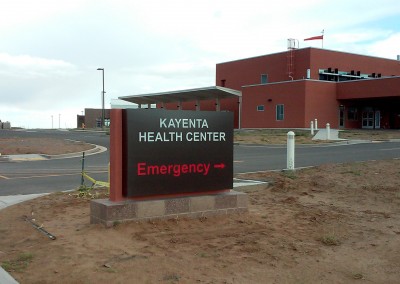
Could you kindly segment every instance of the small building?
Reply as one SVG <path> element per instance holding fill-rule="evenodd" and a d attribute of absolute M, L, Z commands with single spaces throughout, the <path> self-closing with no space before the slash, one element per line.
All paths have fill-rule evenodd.
<path fill-rule="evenodd" d="M 11 129 L 11 123 L 7 121 L 6 122 L 2 122 L 0 119 L 0 129 Z"/>
<path fill-rule="evenodd" d="M 289 47 L 288 51 L 216 64 L 216 86 L 188 90 L 120 97 L 120 99 L 139 104 L 157 104 L 157 108 L 193 110 L 233 111 L 235 115 L 235 128 L 309 128 L 311 121 L 317 119 L 320 126 L 330 122 L 331 128 L 357 128 L 376 129 L 383 128 L 400 129 L 400 57 L 395 60 L 310 47 L 300 49 Z"/>
<path fill-rule="evenodd" d="M 101 122 L 102 120 L 102 109 L 85 108 L 84 113 L 84 115 L 77 115 L 77 128 L 102 128 Z M 110 124 L 110 109 L 105 109 L 104 112 L 104 124 L 107 128 Z"/>

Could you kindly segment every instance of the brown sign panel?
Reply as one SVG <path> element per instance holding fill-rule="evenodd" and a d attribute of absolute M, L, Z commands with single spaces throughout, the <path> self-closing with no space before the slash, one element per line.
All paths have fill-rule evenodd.
<path fill-rule="evenodd" d="M 216 191 L 231 189 L 233 184 L 233 113 L 229 112 L 172 111 L 156 109 L 126 109 L 123 114 L 123 194 L 127 197 L 142 197 L 160 195 L 194 193 Z"/>

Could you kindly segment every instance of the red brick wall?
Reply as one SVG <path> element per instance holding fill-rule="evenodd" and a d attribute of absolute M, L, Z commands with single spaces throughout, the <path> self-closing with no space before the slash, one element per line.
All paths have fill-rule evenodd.
<path fill-rule="evenodd" d="M 390 97 L 400 97 L 400 77 L 393 77 L 391 78 L 386 78 L 371 80 L 363 80 L 348 82 L 343 82 L 338 84 L 337 91 L 338 89 L 337 96 L 338 99 L 352 99 L 367 98 Z"/>
<path fill-rule="evenodd" d="M 288 81 L 290 82 L 263 85 L 253 86 L 243 88 L 242 121 L 242 128 L 301 128 L 305 127 L 304 123 L 305 119 L 305 114 L 304 110 L 305 106 L 305 81 Z M 280 121 L 276 120 L 276 105 L 283 104 L 284 106 L 284 120 Z M 257 111 L 257 105 L 264 105 L 264 111 Z"/>
<path fill-rule="evenodd" d="M 330 123 L 332 128 L 337 128 L 339 120 L 338 114 L 339 108 L 339 104 L 336 98 L 336 84 L 329 82 L 303 80 L 280 83 L 247 87 L 243 88 L 243 107 L 242 124 L 243 128 L 309 128 L 311 120 L 318 119 L 319 127 L 325 127 L 326 123 Z M 284 104 L 284 120 L 280 121 L 276 120 L 276 105 Z M 265 105 L 264 111 L 257 111 L 257 105 Z"/>
<path fill-rule="evenodd" d="M 240 60 L 217 64 L 216 67 L 216 86 L 222 86 L 221 80 L 225 80 L 225 87 L 237 90 L 240 90 L 242 86 L 260 84 L 261 82 L 261 74 L 268 74 L 268 83 L 274 82 L 285 81 L 291 79 L 287 76 L 286 69 L 286 59 L 287 53 L 285 52 Z"/>
<path fill-rule="evenodd" d="M 388 59 L 342 52 L 315 48 L 305 48 L 292 51 L 294 63 L 293 67 L 294 73 L 293 80 L 305 79 L 307 74 L 307 69 L 311 70 L 311 79 L 319 80 L 319 69 L 326 69 L 330 67 L 334 70 L 336 67 L 340 71 L 359 71 L 363 74 L 381 73 L 382 76 L 400 75 L 400 61 Z M 268 74 L 268 83 L 292 80 L 288 76 L 288 69 L 287 65 L 289 52 L 284 50 L 284 52 L 222 63 L 216 64 L 216 86 L 222 86 L 222 80 L 225 80 L 225 87 L 240 90 L 242 86 L 261 84 L 261 74 Z"/>
<path fill-rule="evenodd" d="M 322 69 L 330 67 L 339 69 L 339 71 L 352 71 L 350 70 L 359 71 L 365 74 L 380 73 L 384 76 L 400 75 L 400 61 L 369 56 L 347 53 L 343 52 L 312 48 L 307 50 L 310 54 L 311 61 L 310 64 L 312 78 L 318 79 L 318 69 Z"/>
<path fill-rule="evenodd" d="M 339 104 L 336 97 L 336 86 L 338 85 L 333 82 L 317 81 L 305 80 L 305 91 L 306 95 L 305 102 L 305 119 L 304 124 L 306 128 L 310 127 L 311 120 L 318 119 L 318 128 L 325 128 L 327 123 L 329 123 L 331 128 L 339 128 Z"/>

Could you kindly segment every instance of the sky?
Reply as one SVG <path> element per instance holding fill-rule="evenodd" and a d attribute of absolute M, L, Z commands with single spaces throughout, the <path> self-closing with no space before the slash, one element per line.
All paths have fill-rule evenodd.
<path fill-rule="evenodd" d="M 322 0 L 287 0 L 283 2 L 259 0 L 139 0 L 0 0 L 0 121 L 10 121 L 13 127 L 38 128 L 76 128 L 77 114 L 83 114 L 84 108 L 102 108 L 102 72 L 96 68 L 104 68 L 105 82 L 105 106 L 109 109 L 111 100 L 124 96 L 211 86 L 215 85 L 215 67 L 217 63 L 283 51 L 287 50 L 287 38 L 297 39 L 300 48 L 311 46 L 320 48 L 322 41 L 304 41 L 306 37 L 319 36 L 324 29 L 324 48 L 329 49 L 393 59 L 400 55 L 400 2 L 396 0 L 351 0 L 326 1 Z"/>

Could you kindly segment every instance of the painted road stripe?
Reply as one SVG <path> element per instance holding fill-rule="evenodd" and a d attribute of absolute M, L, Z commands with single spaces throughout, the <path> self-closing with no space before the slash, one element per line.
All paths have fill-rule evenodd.
<path fill-rule="evenodd" d="M 81 175 L 81 172 L 76 172 L 78 173 L 60 174 L 49 174 L 45 175 L 27 176 L 18 177 L 4 178 L 6 179 L 13 180 L 18 179 L 22 179 L 39 178 L 53 177 L 70 176 L 77 175 Z M 97 173 L 107 173 L 107 171 L 102 171 L 104 172 L 90 172 L 90 174 Z"/>
<path fill-rule="evenodd" d="M 0 178 L 4 179 L 8 179 L 10 178 L 0 175 Z"/>

